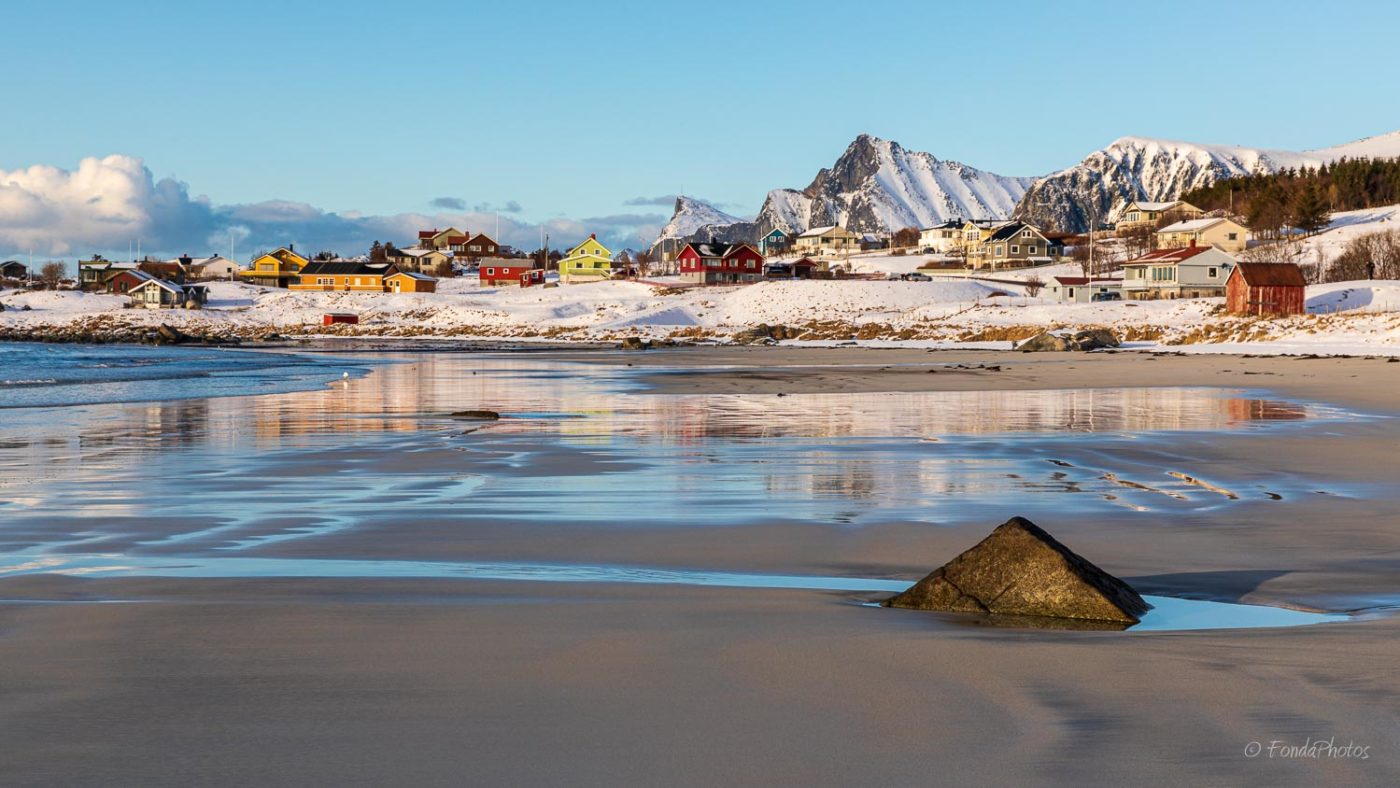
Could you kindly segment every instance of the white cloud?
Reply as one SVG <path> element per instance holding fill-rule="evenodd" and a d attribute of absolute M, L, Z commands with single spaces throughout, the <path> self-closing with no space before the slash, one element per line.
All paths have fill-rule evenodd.
<path fill-rule="evenodd" d="M 366 215 L 356 212 L 332 213 L 304 203 L 274 199 L 252 204 L 218 205 L 203 197 L 190 197 L 188 185 L 172 178 L 156 179 L 140 158 L 113 154 L 104 158 L 84 158 L 74 171 L 41 165 L 13 171 L 0 171 L 0 255 L 32 251 L 38 255 L 76 257 L 96 253 L 124 253 L 130 243 L 140 239 L 143 251 L 158 254 L 227 252 L 231 233 L 239 257 L 245 258 L 253 251 L 294 243 L 306 250 L 332 249 L 348 255 L 363 252 L 375 240 L 411 245 L 420 229 L 454 226 L 467 231 L 494 234 L 499 219 L 500 242 L 529 250 L 537 247 L 541 226 L 551 237 L 551 247 L 569 246 L 593 232 L 613 247 L 648 245 L 660 228 L 651 215 L 622 215 L 585 221 L 557 217 L 538 224 L 486 210 L 443 210 L 430 213 Z M 501 211 L 519 210 L 517 203 L 505 202 Z"/>

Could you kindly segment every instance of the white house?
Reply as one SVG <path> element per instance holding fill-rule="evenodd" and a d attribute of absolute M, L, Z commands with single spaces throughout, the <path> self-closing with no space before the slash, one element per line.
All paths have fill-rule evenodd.
<path fill-rule="evenodd" d="M 228 280 L 236 278 L 242 269 L 241 265 L 235 261 L 220 255 L 212 255 L 206 258 L 196 259 L 184 257 L 172 262 L 181 262 L 186 272 L 186 276 L 191 279 L 212 280 Z"/>
<path fill-rule="evenodd" d="M 1224 296 L 1229 276 L 1236 263 L 1235 258 L 1225 251 L 1213 246 L 1190 246 L 1179 248 L 1157 250 L 1124 263 L 1124 297 L 1139 300 L 1150 300 L 1172 298 L 1195 298 Z"/>
<path fill-rule="evenodd" d="M 944 223 L 920 230 L 919 245 L 921 249 L 939 254 L 951 254 L 963 247 L 964 221 L 960 218 L 955 218 Z"/>
<path fill-rule="evenodd" d="M 812 228 L 798 235 L 795 241 L 797 251 L 804 254 L 833 254 L 858 250 L 860 245 L 860 237 L 839 225 L 832 225 Z"/>

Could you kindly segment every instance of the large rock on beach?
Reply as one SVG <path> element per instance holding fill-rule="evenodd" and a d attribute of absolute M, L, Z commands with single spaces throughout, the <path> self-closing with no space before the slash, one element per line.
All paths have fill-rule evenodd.
<path fill-rule="evenodd" d="M 1120 341 L 1114 333 L 1108 329 L 1096 328 L 1083 330 L 1068 336 L 1046 332 L 1037 335 L 1017 345 L 1016 349 L 1025 352 L 1047 352 L 1088 351 L 1120 347 Z"/>
<path fill-rule="evenodd" d="M 1065 546 L 1027 519 L 1015 517 L 995 529 L 989 536 L 898 595 L 881 604 L 890 607 L 989 614 L 1064 618 L 1136 624 L 1151 606 L 1125 582 L 1107 573 Z"/>
<path fill-rule="evenodd" d="M 1020 343 L 1015 349 L 1025 352 L 1060 352 L 1072 350 L 1069 340 L 1064 337 L 1048 332 L 1044 332 Z"/>

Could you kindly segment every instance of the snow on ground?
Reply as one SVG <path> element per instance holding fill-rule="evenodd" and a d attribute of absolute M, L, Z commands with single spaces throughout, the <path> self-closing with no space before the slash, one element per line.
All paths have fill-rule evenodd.
<path fill-rule="evenodd" d="M 761 324 L 782 325 L 812 341 L 912 342 L 939 345 L 951 342 L 986 343 L 1001 347 L 1045 328 L 1110 326 L 1131 342 L 1164 343 L 1183 349 L 1247 348 L 1251 352 L 1281 352 L 1285 348 L 1311 348 L 1303 352 L 1335 352 L 1344 345 L 1353 352 L 1400 353 L 1400 282 L 1355 282 L 1312 286 L 1308 291 L 1309 315 L 1273 321 L 1223 315 L 1223 299 L 1061 304 L 1044 296 L 1028 297 L 1015 286 L 944 276 L 929 282 L 862 280 L 769 281 L 751 285 L 662 290 L 637 282 L 613 281 L 548 288 L 482 287 L 473 276 L 440 281 L 438 294 L 401 294 L 289 291 L 231 282 L 211 283 L 211 304 L 198 311 L 125 309 L 123 297 L 72 292 L 0 291 L 0 330 L 51 331 L 77 326 L 89 331 L 172 324 L 187 330 L 256 336 L 268 333 L 321 334 L 321 316 L 327 312 L 354 312 L 362 317 L 359 327 L 338 327 L 332 332 L 392 336 L 503 337 L 573 340 L 614 340 L 623 336 L 711 338 L 722 339 Z M 1055 273 L 1048 267 L 1032 271 L 1043 279 Z"/>
<path fill-rule="evenodd" d="M 1304 252 L 1303 260 L 1309 262 L 1330 261 L 1339 255 L 1350 241 L 1361 236 L 1392 229 L 1400 229 L 1400 204 L 1333 214 L 1329 226 L 1319 233 L 1303 241 Z"/>
<path fill-rule="evenodd" d="M 1400 282 L 1387 281 L 1332 283 L 1310 286 L 1307 291 L 1307 307 L 1309 312 L 1315 314 L 1328 314 L 1342 312 L 1400 312 Z"/>

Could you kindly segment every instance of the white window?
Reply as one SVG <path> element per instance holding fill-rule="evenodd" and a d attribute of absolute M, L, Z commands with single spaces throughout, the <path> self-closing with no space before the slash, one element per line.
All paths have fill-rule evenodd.
<path fill-rule="evenodd" d="M 1027 255 L 1035 255 L 1037 252 L 1037 247 L 1033 245 L 1029 245 L 1031 246 L 1027 246 Z"/>
<path fill-rule="evenodd" d="M 485 273 L 489 276 L 494 276 L 495 272 L 494 268 L 487 268 Z"/>
<path fill-rule="evenodd" d="M 1218 269 L 1213 267 L 1208 269 L 1208 276 L 1211 278 L 1216 278 L 1218 275 Z"/>
<path fill-rule="evenodd" d="M 1028 228 L 1027 230 L 1023 230 L 1022 235 L 1022 237 L 1030 237 L 1031 233 L 1031 232 Z"/>
<path fill-rule="evenodd" d="M 752 269 L 756 267 L 756 262 L 752 260 L 748 260 L 745 264 L 747 268 Z"/>
<path fill-rule="evenodd" d="M 1014 254 L 1019 254 L 1020 248 L 1018 245 L 1011 245 L 1010 250 L 1011 254 L 1016 255 Z"/>
<path fill-rule="evenodd" d="M 318 277 L 316 281 L 317 285 L 333 285 L 335 280 L 330 277 Z"/>
<path fill-rule="evenodd" d="M 1004 247 L 999 245 L 995 247 L 995 256 L 1003 256 L 1004 252 Z"/>
<path fill-rule="evenodd" d="M 1237 233 L 1231 231 L 1228 235 L 1228 240 L 1233 241 L 1237 241 Z"/>

